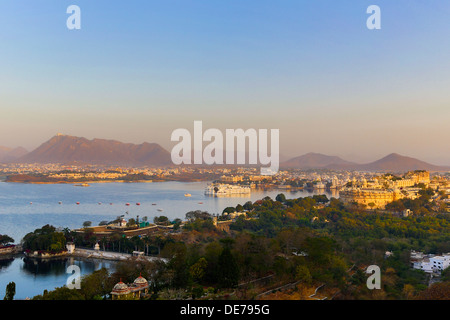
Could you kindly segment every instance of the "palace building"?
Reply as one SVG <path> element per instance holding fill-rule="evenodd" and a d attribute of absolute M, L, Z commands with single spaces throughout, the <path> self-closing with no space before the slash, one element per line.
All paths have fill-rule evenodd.
<path fill-rule="evenodd" d="M 428 187 L 430 180 L 430 173 L 427 171 L 417 170 L 408 172 L 402 178 L 387 174 L 382 176 L 376 177 L 371 181 L 364 179 L 357 181 L 354 179 L 344 188 L 339 191 L 339 196 L 342 201 L 347 204 L 356 203 L 367 206 L 368 209 L 384 209 L 388 203 L 404 198 L 414 199 L 419 196 L 420 188 L 415 187 L 421 183 Z"/>
<path fill-rule="evenodd" d="M 360 188 L 355 188 L 353 189 L 347 189 L 339 191 L 339 196 L 341 200 L 345 203 L 354 203 L 354 202 L 368 206 L 368 208 L 378 208 L 383 209 L 389 203 L 399 199 L 403 198 L 403 194 L 398 190 L 386 189 L 387 190 L 382 189 Z"/>
<path fill-rule="evenodd" d="M 149 284 L 147 280 L 140 275 L 132 284 L 126 284 L 121 281 L 116 284 L 113 288 L 111 294 L 112 300 L 123 300 L 138 299 L 148 294 Z"/>

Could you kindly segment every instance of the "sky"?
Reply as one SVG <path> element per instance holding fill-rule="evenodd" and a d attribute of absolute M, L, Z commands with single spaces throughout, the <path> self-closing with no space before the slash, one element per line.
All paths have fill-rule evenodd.
<path fill-rule="evenodd" d="M 450 58 L 450 2 L 446 0 L 308 0 L 269 1 L 265 0 L 151 0 L 144 1 L 63 0 L 0 0 L 0 146 L 35 148 L 58 133 L 91 138 L 113 139 L 131 143 L 155 142 L 170 150 L 175 144 L 169 140 L 174 129 L 185 128 L 193 132 L 194 120 L 202 120 L 204 129 L 280 129 L 280 153 L 287 158 L 313 152 L 340 156 L 347 160 L 363 162 L 373 161 L 393 152 L 438 164 L 450 165 Z M 369 30 L 365 24 L 370 15 L 365 11 L 373 3 L 381 8 L 381 30 Z M 78 5 L 81 11 L 81 30 L 68 30 L 66 22 L 70 15 L 66 11 L 69 5 Z"/>

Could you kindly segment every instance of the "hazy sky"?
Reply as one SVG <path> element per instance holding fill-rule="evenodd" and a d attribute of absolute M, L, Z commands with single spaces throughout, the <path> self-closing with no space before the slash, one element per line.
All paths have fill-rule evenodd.
<path fill-rule="evenodd" d="M 62 0 L 1 0 L 0 5 L 0 145 L 11 147 L 22 146 L 30 150 L 59 132 L 90 138 L 114 139 L 126 142 L 156 142 L 170 150 L 174 143 L 170 142 L 171 132 L 178 128 L 193 129 L 193 120 L 202 120 L 204 128 L 251 128 L 280 129 L 281 153 L 286 156 L 295 156 L 310 152 L 319 152 L 358 161 L 370 161 L 394 152 L 439 164 L 450 164 L 450 2 L 446 0 L 338 0 L 281 1 L 249 0 L 148 0 L 144 1 Z M 81 7 L 81 30 L 68 30 L 66 9 L 71 3 Z M 366 8 L 373 3 L 381 8 L 381 30 L 368 30 Z"/>

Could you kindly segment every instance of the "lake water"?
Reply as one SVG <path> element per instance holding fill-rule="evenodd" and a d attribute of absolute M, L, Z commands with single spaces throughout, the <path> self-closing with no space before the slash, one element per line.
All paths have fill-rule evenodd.
<path fill-rule="evenodd" d="M 13 281 L 16 285 L 16 293 L 13 299 L 20 300 L 28 298 L 32 298 L 37 295 L 43 294 L 44 290 L 53 290 L 54 288 L 64 286 L 72 273 L 66 273 L 67 267 L 71 265 L 75 265 L 79 267 L 81 276 L 91 273 L 104 267 L 113 273 L 116 262 L 96 259 L 69 258 L 61 259 L 52 259 L 45 262 L 42 262 L 19 255 L 12 258 L 0 257 L 0 300 L 5 296 L 7 284 Z"/>
<path fill-rule="evenodd" d="M 69 184 L 28 184 L 0 182 L 0 234 L 7 234 L 19 243 L 26 234 L 47 224 L 57 227 L 74 229 L 82 227 L 84 221 L 91 221 L 93 225 L 97 225 L 102 221 L 111 221 L 124 214 L 125 218 L 148 217 L 148 221 L 152 222 L 154 217 L 163 215 L 172 219 L 179 218 L 184 220 L 186 212 L 199 209 L 213 214 L 220 213 L 227 207 L 245 203 L 250 200 L 255 201 L 269 196 L 273 199 L 280 193 L 284 193 L 287 198 L 296 198 L 325 193 L 317 191 L 311 192 L 305 191 L 269 190 L 271 191 L 255 190 L 249 195 L 237 197 L 216 197 L 204 195 L 204 190 L 208 182 L 166 182 L 144 183 L 94 183 L 87 187 L 80 187 Z M 40 272 L 30 272 L 30 268 L 24 262 L 21 256 L 8 261 L 0 260 L 0 299 L 4 297 L 6 284 L 13 280 L 16 284 L 16 298 L 21 299 L 43 293 L 44 288 L 49 290 L 65 285 L 68 275 L 62 261 L 60 265 L 40 267 Z M 80 261 L 82 273 L 89 273 L 99 267 L 100 262 Z M 329 198 L 338 195 L 325 192 Z M 192 197 L 184 197 L 187 192 Z"/>

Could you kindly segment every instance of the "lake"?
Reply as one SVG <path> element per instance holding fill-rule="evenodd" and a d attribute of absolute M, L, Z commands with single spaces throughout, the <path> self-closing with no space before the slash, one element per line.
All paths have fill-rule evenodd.
<path fill-rule="evenodd" d="M 125 218 L 148 217 L 148 221 L 152 222 L 154 217 L 164 215 L 171 219 L 179 218 L 184 220 L 186 213 L 193 210 L 203 210 L 212 214 L 221 213 L 226 207 L 244 203 L 250 200 L 255 201 L 267 196 L 274 198 L 280 193 L 284 193 L 288 199 L 326 193 L 331 198 L 331 193 L 316 191 L 312 192 L 304 190 L 293 191 L 269 190 L 253 190 L 250 195 L 234 197 L 217 197 L 204 195 L 204 190 L 208 182 L 166 182 L 144 183 L 93 183 L 88 187 L 81 187 L 70 184 L 29 184 L 0 182 L 0 234 L 6 234 L 13 238 L 17 244 L 28 233 L 47 224 L 57 227 L 74 229 L 82 227 L 84 221 L 91 221 L 93 225 L 97 225 L 102 221 L 111 221 L 124 214 Z M 184 197 L 187 192 L 192 197 Z"/>
<path fill-rule="evenodd" d="M 71 274 L 66 272 L 68 266 L 75 265 L 79 267 L 81 276 L 89 274 L 104 267 L 113 272 L 117 262 L 97 259 L 69 258 L 59 259 L 52 259 L 45 261 L 40 261 L 33 259 L 29 259 L 22 255 L 17 255 L 12 258 L 0 257 L 0 300 L 5 296 L 7 284 L 12 281 L 16 284 L 16 293 L 14 297 L 15 300 L 22 300 L 28 298 L 32 298 L 37 295 L 43 294 L 44 290 L 52 290 L 57 287 L 61 287 L 65 285 Z"/>
<path fill-rule="evenodd" d="M 273 199 L 280 193 L 284 193 L 287 198 L 296 198 L 325 193 L 329 197 L 338 195 L 323 191 L 252 190 L 250 195 L 234 197 L 217 197 L 204 195 L 204 190 L 208 182 L 166 182 L 144 183 L 93 183 L 88 187 L 81 187 L 70 184 L 29 184 L 0 182 L 0 234 L 7 234 L 19 243 L 26 234 L 47 224 L 57 227 L 74 229 L 82 227 L 84 221 L 91 221 L 93 225 L 97 225 L 102 221 L 111 221 L 124 214 L 125 218 L 148 217 L 148 221 L 152 222 L 154 217 L 164 215 L 171 219 L 179 218 L 184 220 L 186 212 L 200 209 L 213 214 L 222 213 L 224 208 L 251 201 L 255 201 L 269 196 Z M 69 275 L 65 273 L 67 261 L 57 262 L 50 266 L 36 267 L 39 272 L 33 272 L 20 256 L 10 260 L 0 260 L 0 300 L 4 297 L 6 285 L 13 280 L 16 284 L 16 298 L 21 299 L 43 293 L 44 289 L 50 290 L 65 285 Z M 90 273 L 105 262 L 98 262 L 77 260 L 83 273 Z M 184 197 L 187 192 L 192 197 Z"/>

